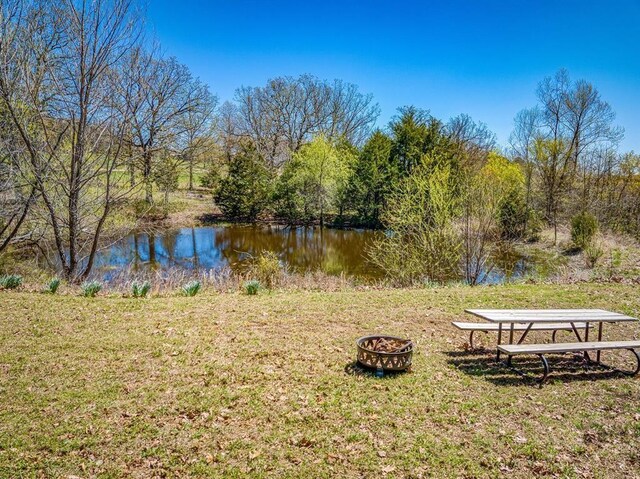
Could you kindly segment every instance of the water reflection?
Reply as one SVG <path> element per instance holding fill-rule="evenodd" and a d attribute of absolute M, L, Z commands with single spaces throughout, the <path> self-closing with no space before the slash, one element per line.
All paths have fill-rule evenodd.
<path fill-rule="evenodd" d="M 310 227 L 291 228 L 230 225 L 223 226 L 188 228 L 167 231 L 160 234 L 146 233 L 132 234 L 107 249 L 100 252 L 96 259 L 96 269 L 104 271 L 105 280 L 124 267 L 138 271 L 146 269 L 171 268 L 200 269 L 217 269 L 228 266 L 235 271 L 241 271 L 249 265 L 247 260 L 263 251 L 274 251 L 290 270 L 300 272 L 314 271 L 318 270 L 337 275 L 343 273 L 347 275 L 368 278 L 380 277 L 381 273 L 366 260 L 365 246 L 380 232 L 364 230 L 339 230 Z"/>
<path fill-rule="evenodd" d="M 364 279 L 382 278 L 382 272 L 367 261 L 366 254 L 367 244 L 383 233 L 376 231 L 323 229 L 315 227 L 301 227 L 297 228 L 229 225 L 178 229 L 155 233 L 133 233 L 97 255 L 94 272 L 108 280 L 123 270 L 143 271 L 163 269 L 208 270 L 229 267 L 234 271 L 242 271 L 248 267 L 250 258 L 264 251 L 273 251 L 291 271 L 299 272 L 320 271 L 333 275 L 343 274 Z M 535 263 L 512 250 L 497 251 L 490 261 L 493 266 L 482 273 L 480 282 L 495 283 L 517 279 L 533 271 Z"/>

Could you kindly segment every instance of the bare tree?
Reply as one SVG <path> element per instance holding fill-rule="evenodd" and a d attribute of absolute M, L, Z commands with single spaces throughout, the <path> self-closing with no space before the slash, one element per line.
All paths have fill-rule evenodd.
<path fill-rule="evenodd" d="M 139 169 L 141 170 L 145 191 L 145 200 L 149 203 L 153 203 L 153 172 L 155 155 L 166 148 L 175 147 L 176 141 L 185 130 L 185 119 L 188 114 L 196 110 L 201 99 L 194 91 L 202 89 L 202 85 L 194 81 L 187 67 L 181 64 L 175 58 L 161 59 L 140 49 L 132 52 L 129 61 L 129 75 L 134 89 L 129 96 L 130 101 L 129 108 L 132 113 L 131 130 L 131 140 L 134 148 L 140 151 Z"/>
<path fill-rule="evenodd" d="M 490 131 L 486 124 L 479 122 L 475 122 L 469 115 L 461 114 L 449 120 L 445 127 L 445 132 L 462 153 L 466 162 L 466 166 L 476 171 L 481 168 L 484 164 L 490 151 L 495 149 L 497 141 L 494 133 Z"/>
<path fill-rule="evenodd" d="M 123 90 L 123 57 L 137 41 L 136 16 L 130 0 L 96 0 L 92 2 L 68 0 L 60 4 L 53 5 L 46 2 L 21 2 L 10 22 L 11 34 L 3 38 L 0 48 L 0 101 L 10 120 L 3 136 L 3 145 L 11 144 L 8 152 L 21 177 L 36 191 L 42 203 L 45 216 L 52 233 L 59 262 L 64 276 L 71 280 L 85 279 L 91 270 L 105 222 L 114 203 L 122 194 L 116 168 L 121 158 L 124 133 L 129 122 L 113 92 Z"/>
<path fill-rule="evenodd" d="M 182 135 L 178 138 L 179 153 L 179 157 L 187 164 L 189 176 L 189 190 L 193 190 L 194 163 L 208 150 L 212 148 L 212 139 L 214 131 L 214 115 L 217 102 L 217 98 L 210 93 L 208 86 L 204 84 L 199 80 L 195 80 L 188 92 L 191 97 L 190 101 L 192 105 L 185 113 L 182 118 Z"/>
<path fill-rule="evenodd" d="M 543 188 L 543 200 L 546 220 L 554 226 L 554 241 L 557 241 L 557 230 L 558 214 L 566 194 L 571 188 L 580 162 L 587 158 L 589 152 L 607 145 L 615 146 L 623 136 L 623 130 L 612 125 L 615 115 L 609 104 L 602 100 L 599 93 L 594 86 L 583 80 L 571 82 L 566 70 L 559 70 L 554 77 L 545 78 L 539 85 L 537 91 L 539 108 L 521 113 L 516 121 L 516 129 L 512 137 L 512 146 L 517 149 L 521 158 L 528 158 L 531 154 Z"/>
<path fill-rule="evenodd" d="M 509 138 L 509 142 L 511 149 L 511 153 L 514 158 L 522 163 L 525 177 L 525 204 L 527 209 L 531 208 L 531 198 L 532 182 L 534 170 L 534 164 L 531 157 L 532 146 L 536 137 L 540 136 L 539 130 L 541 113 L 538 107 L 527 109 L 519 111 L 514 120 L 514 129 Z M 524 230 L 527 231 L 528 221 L 528 214 L 525 218 Z"/>
<path fill-rule="evenodd" d="M 237 151 L 241 136 L 239 125 L 239 120 L 238 107 L 232 102 L 227 101 L 223 103 L 218 112 L 215 123 L 215 130 L 216 142 L 222 150 L 222 154 L 226 163 L 230 163 L 233 156 Z"/>
<path fill-rule="evenodd" d="M 303 75 L 297 78 L 281 77 L 269 80 L 265 87 L 240 87 L 236 93 L 236 101 L 239 105 L 238 116 L 241 133 L 251 138 L 254 142 L 260 154 L 267 159 L 272 168 L 278 168 L 315 135 L 322 135 L 332 140 L 342 138 L 350 142 L 358 144 L 366 138 L 379 114 L 379 107 L 373 103 L 372 95 L 362 95 L 355 86 L 338 80 L 332 83 L 320 80 L 310 75 Z"/>
<path fill-rule="evenodd" d="M 331 102 L 328 106 L 330 114 L 322 132 L 327 138 L 338 139 L 344 139 L 353 145 L 362 145 L 367 140 L 380 113 L 378 105 L 374 103 L 372 94 L 361 94 L 356 85 L 339 80 L 335 80 L 331 86 Z"/>

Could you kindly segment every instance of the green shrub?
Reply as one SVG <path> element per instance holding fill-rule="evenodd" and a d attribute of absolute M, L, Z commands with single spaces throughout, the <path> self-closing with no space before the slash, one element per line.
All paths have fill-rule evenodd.
<path fill-rule="evenodd" d="M 48 282 L 45 287 L 44 292 L 50 294 L 56 294 L 57 291 L 61 283 L 60 279 L 56 277 L 50 279 L 49 282 Z"/>
<path fill-rule="evenodd" d="M 215 189 L 218 187 L 220 180 L 220 175 L 217 169 L 212 167 L 205 174 L 200 177 L 200 183 L 203 188 Z"/>
<path fill-rule="evenodd" d="M 523 238 L 526 233 L 527 224 L 529 213 L 527 206 L 522 195 L 517 190 L 513 190 L 505 197 L 501 200 L 498 206 L 498 223 L 501 237 L 506 240 L 518 240 Z"/>
<path fill-rule="evenodd" d="M 201 285 L 200 281 L 195 280 L 188 283 L 182 287 L 182 292 L 185 296 L 192 297 L 196 295 L 201 289 Z"/>
<path fill-rule="evenodd" d="M 459 204 L 454 177 L 449 166 L 437 166 L 432 169 L 421 166 L 405 179 L 389 197 L 382 219 L 388 233 L 369 244 L 367 254 L 372 263 L 379 267 L 394 284 L 405 285 L 423 283 L 429 281 L 441 283 L 460 278 L 460 263 L 463 240 L 455 224 L 458 214 Z"/>
<path fill-rule="evenodd" d="M 243 286 L 244 290 L 247 295 L 254 295 L 258 294 L 258 293 L 261 288 L 261 283 L 257 280 L 250 280 L 245 282 Z"/>
<path fill-rule="evenodd" d="M 151 285 L 149 281 L 145 281 L 142 283 L 138 283 L 137 281 L 133 283 L 131 288 L 132 292 L 132 296 L 135 298 L 141 298 L 146 297 L 149 292 L 151 288 Z"/>
<path fill-rule="evenodd" d="M 23 280 L 22 276 L 18 275 L 5 275 L 0 277 L 0 287 L 4 289 L 13 289 L 17 288 L 22 285 Z"/>
<path fill-rule="evenodd" d="M 527 230 L 526 233 L 527 241 L 532 242 L 536 242 L 540 240 L 540 235 L 543 229 L 543 221 L 539 213 L 533 209 L 531 207 L 528 212 Z"/>
<path fill-rule="evenodd" d="M 612 248 L 609 253 L 608 272 L 609 278 L 612 278 L 618 271 L 622 264 L 623 260 L 623 254 L 621 250 L 617 248 Z"/>
<path fill-rule="evenodd" d="M 82 296 L 87 297 L 94 297 L 100 292 L 102 288 L 102 284 L 97 281 L 90 281 L 82 284 L 81 287 L 82 292 Z"/>
<path fill-rule="evenodd" d="M 603 255 L 604 251 L 600 244 L 596 242 L 590 242 L 584 249 L 584 255 L 587 268 L 594 268 L 599 260 Z"/>
<path fill-rule="evenodd" d="M 571 224 L 571 238 L 574 246 L 581 250 L 585 249 L 592 241 L 598 230 L 598 222 L 594 215 L 587 212 L 583 212 L 573 217 Z"/>
<path fill-rule="evenodd" d="M 269 289 L 271 289 L 275 286 L 282 275 L 282 267 L 278 257 L 273 251 L 263 251 L 254 261 L 251 270 L 252 274 L 256 277 L 259 282 L 263 284 Z"/>

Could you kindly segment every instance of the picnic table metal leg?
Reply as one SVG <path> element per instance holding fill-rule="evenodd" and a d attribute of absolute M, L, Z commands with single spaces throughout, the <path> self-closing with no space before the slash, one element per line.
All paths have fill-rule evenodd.
<path fill-rule="evenodd" d="M 514 327 L 515 323 L 511 323 L 510 325 L 510 329 L 509 344 L 513 344 L 514 334 Z M 510 367 L 512 360 L 512 355 L 509 355 L 508 358 L 507 363 Z"/>
<path fill-rule="evenodd" d="M 524 340 L 531 329 L 533 325 L 533 323 L 529 323 L 529 324 L 526 329 L 523 333 L 517 344 L 521 344 Z"/>
<path fill-rule="evenodd" d="M 502 334 L 502 324 L 500 321 L 498 328 L 498 338 L 497 342 L 498 346 L 501 344 Z M 499 362 L 500 358 L 500 350 L 498 349 L 497 348 L 496 361 Z"/>
<path fill-rule="evenodd" d="M 572 321 L 570 324 L 574 333 L 576 336 L 578 340 L 578 342 L 583 342 L 583 341 L 574 323 Z"/>
<path fill-rule="evenodd" d="M 570 324 L 579 342 L 583 342 L 583 341 L 573 321 Z M 590 361 L 590 357 L 587 351 L 583 351 L 583 356 L 586 361 Z M 588 338 L 588 324 L 585 333 L 585 342 Z"/>
<path fill-rule="evenodd" d="M 585 342 L 588 342 L 589 336 L 589 322 L 585 323 L 585 330 L 584 337 Z M 591 361 L 590 360 L 590 358 L 587 352 L 585 350 L 584 355 L 585 360 Z"/>
<path fill-rule="evenodd" d="M 541 388 L 543 384 L 546 380 L 550 371 L 549 365 L 547 360 L 545 356 L 542 354 L 538 354 L 538 355 L 542 362 L 543 363 L 544 371 L 543 375 L 539 382 Z"/>
<path fill-rule="evenodd" d="M 602 339 L 603 322 L 601 321 L 600 320 L 598 327 L 598 341 L 599 343 Z M 596 354 L 596 361 L 599 365 L 600 363 L 601 352 L 599 349 Z"/>
<path fill-rule="evenodd" d="M 634 349 L 629 349 L 634 355 L 636 359 L 637 364 L 636 365 L 636 369 L 632 372 L 628 372 L 622 371 L 625 375 L 633 376 L 637 375 L 640 371 L 640 356 L 636 350 Z"/>

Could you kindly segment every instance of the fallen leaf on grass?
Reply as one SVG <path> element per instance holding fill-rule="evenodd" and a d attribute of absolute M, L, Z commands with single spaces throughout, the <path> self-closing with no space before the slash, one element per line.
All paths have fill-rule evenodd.
<path fill-rule="evenodd" d="M 514 437 L 515 442 L 516 442 L 520 444 L 523 444 L 527 442 L 527 440 L 525 437 L 518 435 Z"/>

